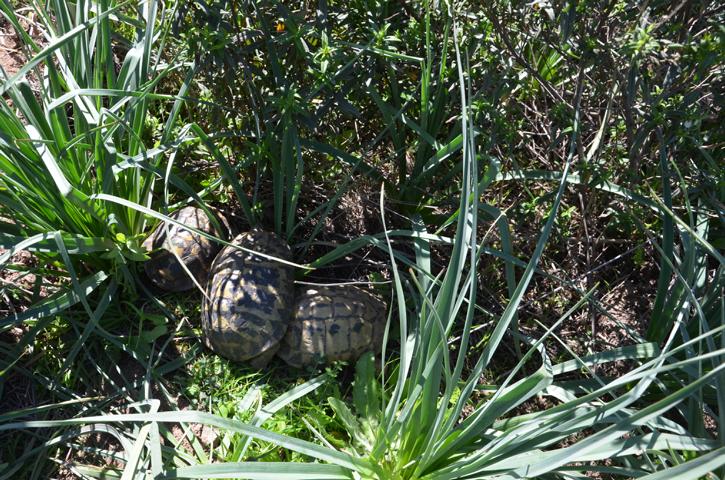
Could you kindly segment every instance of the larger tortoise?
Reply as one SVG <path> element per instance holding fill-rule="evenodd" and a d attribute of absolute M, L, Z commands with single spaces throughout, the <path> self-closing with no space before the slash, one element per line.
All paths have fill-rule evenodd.
<path fill-rule="evenodd" d="M 379 349 L 382 344 L 386 322 L 386 305 L 379 299 L 370 293 L 358 287 L 347 285 L 345 286 L 327 286 L 301 289 L 296 296 L 292 321 L 280 345 L 278 356 L 291 366 L 299 368 L 339 360 L 354 360 L 367 351 Z"/>
<path fill-rule="evenodd" d="M 275 354 L 290 322 L 293 297 L 293 270 L 291 266 L 255 253 L 241 250 L 232 246 L 226 246 L 214 261 L 205 297 L 202 304 L 202 326 L 206 345 L 220 355 L 236 361 L 246 361 L 256 368 L 263 368 Z M 231 243 L 238 246 L 273 257 L 289 261 L 291 257 L 289 246 L 273 233 L 261 231 L 251 231 L 237 236 Z"/>
<path fill-rule="evenodd" d="M 188 290 L 194 287 L 194 281 L 178 261 L 177 256 L 200 285 L 205 285 L 212 262 L 220 247 L 218 243 L 180 226 L 175 224 L 169 224 L 167 229 L 163 221 L 143 243 L 143 247 L 150 252 L 150 259 L 144 263 L 144 270 L 151 281 L 159 287 L 166 290 L 176 292 Z M 217 237 L 222 237 L 223 233 L 214 228 L 207 214 L 201 209 L 192 206 L 188 206 L 171 213 L 169 217 L 183 224 Z"/>

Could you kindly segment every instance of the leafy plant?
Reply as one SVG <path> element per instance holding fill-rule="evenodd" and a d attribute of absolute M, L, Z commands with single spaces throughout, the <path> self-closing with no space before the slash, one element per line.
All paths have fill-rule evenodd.
<path fill-rule="evenodd" d="M 198 194 L 175 170 L 176 150 L 182 145 L 199 142 L 220 156 L 215 144 L 196 124 L 179 125 L 178 119 L 196 69 L 165 52 L 170 28 L 163 2 L 80 2 L 73 4 L 55 1 L 46 6 L 34 4 L 34 12 L 41 23 L 47 44 L 39 43 L 24 31 L 19 18 L 6 2 L 1 11 L 33 54 L 14 76 L 3 79 L 0 92 L 9 98 L 0 104 L 0 124 L 3 133 L 0 144 L 0 246 L 6 250 L 0 256 L 0 267 L 20 250 L 32 251 L 52 261 L 60 261 L 70 280 L 70 290 L 38 305 L 23 315 L 5 321 L 3 328 L 40 316 L 50 315 L 79 302 L 90 316 L 100 319 L 103 312 L 93 312 L 87 296 L 109 278 L 109 292 L 120 282 L 132 295 L 136 286 L 135 262 L 148 259 L 141 244 L 149 226 L 159 220 L 178 223 L 162 213 L 194 200 L 223 232 L 221 226 L 201 198 L 220 185 L 216 180 Z M 156 93 L 164 82 L 180 84 L 177 95 Z M 178 192 L 189 199 L 169 204 Z"/>
<path fill-rule="evenodd" d="M 516 365 L 497 385 L 480 385 L 480 377 L 499 349 L 536 269 L 553 228 L 575 150 L 578 125 L 573 124 L 570 155 L 558 179 L 559 187 L 542 233 L 507 306 L 472 365 L 468 361 L 472 352 L 469 332 L 475 312 L 477 287 L 476 268 L 482 251 L 477 237 L 479 178 L 475 156 L 475 132 L 470 124 L 468 108 L 462 110 L 463 144 L 463 183 L 450 262 L 443 273 L 433 272 L 430 262 L 430 242 L 421 234 L 415 261 L 417 275 L 404 279 L 388 243 L 396 290 L 396 313 L 401 339 L 400 353 L 388 371 L 388 356 L 383 352 L 381 381 L 375 373 L 371 355 L 358 362 L 352 409 L 336 398 L 329 402 L 351 437 L 350 447 L 344 451 L 306 441 L 267 431 L 254 422 L 249 424 L 199 412 L 152 412 L 49 421 L 18 421 L 0 426 L 1 429 L 140 422 L 144 425 L 134 436 L 134 449 L 126 448 L 124 475 L 132 475 L 143 464 L 161 478 L 221 478 L 231 476 L 250 478 L 336 478 L 405 479 L 513 478 L 549 476 L 567 479 L 591 471 L 620 476 L 654 479 L 676 474 L 680 478 L 697 478 L 722 465 L 724 448 L 720 442 L 690 433 L 678 423 L 664 416 L 683 402 L 701 395 L 717 394 L 725 365 L 712 361 L 725 353 L 722 347 L 680 359 L 683 352 L 700 342 L 721 343 L 725 326 L 719 325 L 673 347 L 672 340 L 680 329 L 673 328 L 665 345 L 642 343 L 556 363 L 548 356 L 546 341 L 558 340 L 553 331 L 587 302 L 592 292 L 587 293 L 538 339 L 517 335 L 529 348 Z M 147 435 L 162 422 L 199 422 L 276 444 L 323 462 L 303 464 L 243 462 L 168 467 L 156 438 Z M 613 379 L 596 374 L 595 367 L 617 360 L 631 360 L 637 366 Z M 521 413 L 515 409 L 538 395 L 550 399 L 552 406 L 533 413 Z M 693 368 L 701 374 L 686 384 L 674 385 L 670 379 Z M 464 319 L 463 335 L 452 345 L 448 337 L 460 316 Z M 648 403 L 648 394 L 662 384 L 669 385 L 663 395 Z M 461 104 L 468 105 L 463 73 L 459 69 Z M 406 296 L 415 291 L 414 315 L 408 315 Z"/>
<path fill-rule="evenodd" d="M 220 85 L 217 95 L 226 104 L 250 113 L 241 117 L 221 105 L 214 107 L 220 121 L 214 126 L 243 136 L 235 146 L 243 158 L 235 168 L 224 168 L 228 172 L 244 171 L 241 180 L 235 175 L 224 175 L 237 192 L 252 192 L 240 200 L 250 225 L 266 224 L 288 239 L 314 220 L 311 235 L 306 235 L 305 252 L 320 233 L 320 227 L 356 178 L 367 177 L 366 183 L 384 181 L 391 200 L 396 200 L 403 211 L 421 214 L 419 207 L 433 201 L 426 191 L 440 193 L 451 179 L 442 173 L 461 146 L 461 134 L 444 128 L 449 101 L 450 75 L 448 16 L 441 15 L 444 33 L 442 54 L 436 56 L 433 8 L 427 8 L 426 17 L 405 28 L 413 35 L 422 34 L 425 58 L 398 51 L 399 38 L 391 32 L 391 25 L 383 22 L 388 6 L 355 6 L 366 20 L 363 26 L 350 21 L 354 17 L 321 10 L 315 19 L 275 1 L 241 5 L 224 2 L 212 4 L 200 1 L 190 3 L 176 20 L 179 33 L 187 25 L 186 42 L 198 49 L 199 64 L 222 66 L 219 70 L 207 70 L 204 83 Z M 299 219 L 298 210 L 306 179 L 329 181 L 332 193 L 323 205 Z M 363 145 L 350 142 L 353 122 L 362 115 L 361 110 L 378 108 L 383 129 Z M 393 142 L 396 172 L 390 179 L 384 162 L 370 162 L 366 156 L 389 139 Z M 205 34 L 207 21 L 219 25 L 223 48 L 199 48 L 211 39 Z M 416 152 L 413 166 L 406 164 L 411 150 Z M 325 129 L 341 134 L 320 138 Z M 425 187 L 435 175 L 439 175 L 433 187 Z M 328 180 L 331 170 L 339 173 Z M 401 69 L 411 74 L 400 76 Z"/>
<path fill-rule="evenodd" d="M 0 347 L 0 392 L 11 374 L 25 375 L 53 390 L 62 392 L 76 361 L 88 354 L 83 345 L 94 333 L 123 349 L 124 344 L 101 327 L 110 323 L 109 309 L 121 293 L 133 298 L 137 283 L 135 262 L 147 258 L 141 243 L 151 219 L 170 219 L 152 209 L 168 209 L 170 188 L 200 201 L 199 197 L 173 170 L 174 152 L 178 145 L 195 140 L 190 128 L 180 129 L 177 122 L 191 76 L 186 74 L 187 66 L 165 53 L 169 30 L 162 1 L 122 2 L 55 1 L 32 4 L 32 10 L 41 39 L 26 32 L 21 19 L 7 2 L 0 3 L 0 12 L 22 42 L 28 55 L 27 63 L 13 76 L 0 72 L 0 212 L 0 269 L 4 268 L 16 252 L 31 251 L 40 259 L 37 275 L 53 275 L 58 278 L 47 297 L 32 296 L 30 305 L 0 320 L 0 332 L 4 333 Z M 21 359 L 30 355 L 37 339 L 59 339 L 59 359 L 49 378 L 44 378 L 39 367 L 34 375 L 23 371 Z M 187 75 L 176 96 L 156 93 L 162 82 Z M 7 333 L 15 329 L 21 333 L 16 342 Z M 63 334 L 53 335 L 54 323 Z M 172 157 L 164 166 L 167 153 Z"/>
<path fill-rule="evenodd" d="M 311 29 L 305 21 L 277 1 L 240 4 L 236 2 L 206 2 L 199 0 L 181 6 L 175 19 L 174 29 L 181 34 L 195 57 L 204 83 L 211 89 L 214 100 L 207 107 L 212 111 L 210 126 L 229 137 L 220 148 L 212 147 L 215 158 L 221 165 L 225 181 L 232 187 L 249 225 L 267 227 L 289 240 L 302 225 L 314 218 L 318 224 L 322 223 L 346 188 L 349 180 L 341 183 L 338 193 L 317 210 L 300 219 L 298 207 L 307 165 L 302 136 L 304 131 L 315 126 L 307 105 L 321 90 L 329 88 L 329 81 L 321 80 L 319 85 L 311 85 L 315 80 L 303 66 L 303 77 L 297 76 L 298 64 L 311 66 L 320 62 L 323 55 L 328 63 L 331 52 L 313 54 L 307 38 Z M 238 159 L 236 163 L 220 150 L 229 151 L 230 144 Z M 320 231 L 316 228 L 308 241 L 312 241 Z M 217 27 L 213 35 L 209 35 L 209 25 Z M 196 115 L 205 110 L 193 110 Z M 247 115 L 237 115 L 243 109 Z"/>
<path fill-rule="evenodd" d="M 83 478 L 426 478 L 585 478 L 712 478 L 723 473 L 723 285 L 719 180 L 716 86 L 721 64 L 718 8 L 704 3 L 651 2 L 645 10 L 632 3 L 464 2 L 438 11 L 430 1 L 421 15 L 407 2 L 380 0 L 291 4 L 283 2 L 51 2 L 33 5 L 50 41 L 39 44 L 18 29 L 32 52 L 27 67 L 0 87 L 11 102 L 0 107 L 0 247 L 0 263 L 18 273 L 58 276 L 61 289 L 39 303 L 37 293 L 53 279 L 37 279 L 32 291 L 6 283 L 35 304 L 0 321 L 0 393 L 39 389 L 44 404 L 0 414 L 3 445 L 0 478 L 46 478 L 57 464 Z M 250 224 L 271 227 L 307 252 L 320 237 L 339 197 L 359 183 L 383 185 L 379 207 L 385 227 L 356 237 L 311 261 L 313 267 L 325 266 L 371 244 L 390 258 L 395 297 L 388 342 L 377 369 L 371 355 L 358 362 L 351 395 L 328 376 L 297 380 L 297 373 L 272 370 L 274 386 L 258 385 L 259 374 L 205 355 L 186 320 L 199 315 L 195 297 L 142 304 L 132 295 L 133 261 L 144 258 L 137 245 L 150 220 L 169 221 L 162 211 L 221 192 L 216 199 L 237 203 Z M 617 319 L 603 304 L 597 272 L 611 262 L 591 266 L 589 253 L 625 259 L 631 250 L 637 267 L 658 278 L 652 310 L 641 309 L 634 329 L 624 325 L 634 344 L 583 353 L 560 335 L 587 313 Z M 586 288 L 559 258 L 578 256 L 568 244 L 587 237 Z M 188 152 L 212 176 L 180 178 L 176 150 L 189 145 Z M 29 268 L 8 262 L 26 246 L 51 265 Z M 163 46 L 176 43 L 165 6 L 172 7 L 184 47 L 175 58 Z M 214 427 L 212 439 L 197 439 L 195 422 Z M 22 21 L 5 2 L 0 9 L 17 30 Z M 567 289 L 565 295 L 540 295 L 550 282 Z M 540 302 L 557 311 L 531 314 L 530 306 Z M 616 245 L 596 250 L 589 246 L 612 236 Z M 199 411 L 180 410 L 184 394 Z M 607 212 L 611 228 L 603 229 L 597 213 Z M 633 292 L 647 300 L 647 287 Z"/>
<path fill-rule="evenodd" d="M 2 257 L 2 264 L 15 252 L 23 249 L 54 253 L 62 257 L 71 273 L 78 267 L 69 262 L 69 255 L 80 255 L 86 264 L 121 277 L 128 286 L 134 286 L 129 262 L 146 258 L 140 242 L 149 221 L 140 209 L 128 206 L 154 207 L 155 184 L 169 181 L 196 198 L 181 179 L 164 171 L 162 153 L 173 149 L 177 116 L 183 103 L 182 98 L 154 93 L 162 80 L 184 67 L 173 61 L 167 64 L 161 53 L 168 33 L 168 26 L 156 31 L 161 5 L 157 2 L 143 2 L 129 11 L 129 3 L 100 2 L 98 11 L 89 1 L 72 4 L 52 1 L 47 11 L 36 4 L 36 12 L 47 36 L 47 45 L 39 44 L 23 30 L 16 15 L 5 2 L 1 10 L 34 55 L 12 78 L 5 78 L 0 89 L 12 102 L 3 101 L 0 110 L 3 134 L 0 154 L 2 190 L 0 196 L 5 219 L 1 225 L 2 246 L 9 250 Z M 170 100 L 174 102 L 159 137 L 150 137 L 146 128 Z M 112 43 L 116 22 L 135 34 L 128 42 Z M 115 63 L 117 53 L 123 54 L 123 62 Z M 185 82 L 179 95 L 189 86 Z"/>

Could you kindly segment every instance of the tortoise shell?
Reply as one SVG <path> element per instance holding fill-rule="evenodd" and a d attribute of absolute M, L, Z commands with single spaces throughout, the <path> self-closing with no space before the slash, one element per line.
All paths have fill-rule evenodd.
<path fill-rule="evenodd" d="M 175 252 L 200 285 L 205 285 L 212 262 L 220 247 L 217 243 L 202 236 L 185 229 L 175 224 L 168 224 L 168 234 L 163 221 L 143 243 L 143 247 L 150 252 L 150 259 L 144 263 L 144 270 L 151 281 L 159 287 L 165 290 L 177 292 L 191 289 L 195 286 L 194 282 L 178 261 Z M 223 232 L 217 232 L 204 211 L 192 206 L 187 206 L 170 214 L 169 217 L 174 219 L 181 223 L 216 236 L 221 236 Z"/>
<path fill-rule="evenodd" d="M 280 348 L 277 354 L 289 365 L 297 368 L 340 360 L 354 360 L 367 351 L 379 349 L 382 344 L 386 321 L 386 304 L 370 293 L 357 287 L 347 285 L 336 287 L 328 286 L 302 289 L 297 292 L 294 305 L 292 322 L 280 344 Z"/>
<path fill-rule="evenodd" d="M 294 288 L 293 283 L 293 268 L 289 265 L 229 246 L 222 250 L 213 263 L 205 297 L 202 303 L 202 326 L 206 345 L 218 354 L 236 361 L 247 361 L 257 368 L 262 368 L 275 354 L 290 322 Z M 292 256 L 289 246 L 273 233 L 261 231 L 251 231 L 238 236 L 230 243 L 288 261 Z"/>

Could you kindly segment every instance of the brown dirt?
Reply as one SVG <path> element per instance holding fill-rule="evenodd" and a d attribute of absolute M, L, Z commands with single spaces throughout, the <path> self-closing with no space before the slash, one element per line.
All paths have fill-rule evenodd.
<path fill-rule="evenodd" d="M 55 267 L 45 264 L 33 253 L 26 251 L 21 251 L 14 254 L 0 270 L 0 318 L 21 313 L 34 304 L 58 291 L 61 285 L 59 277 L 54 275 Z M 4 338 L 16 344 L 27 329 L 22 324 L 4 333 Z M 7 251 L 0 247 L 0 255 Z"/>
<path fill-rule="evenodd" d="M 37 258 L 29 252 L 23 250 L 13 255 L 9 260 L 6 268 L 0 270 L 0 317 L 22 312 L 31 304 L 33 297 L 42 296 L 47 296 L 48 292 L 47 286 L 43 286 L 40 278 L 33 273 L 33 268 L 37 266 Z M 0 247 L 0 255 L 7 251 Z"/>
<path fill-rule="evenodd" d="M 24 56 L 20 48 L 17 36 L 10 25 L 5 21 L 3 17 L 0 21 L 0 65 L 8 77 L 15 75 L 24 63 Z"/>
<path fill-rule="evenodd" d="M 19 71 L 26 62 L 26 55 L 22 48 L 22 41 L 10 23 L 6 20 L 4 16 L 0 16 L 0 65 L 8 77 L 11 77 Z M 30 12 L 27 16 L 19 16 L 19 21 L 21 26 L 30 37 L 40 46 L 44 46 L 45 42 L 44 38 L 35 21 L 35 16 L 34 12 Z M 39 91 L 39 82 L 32 73 L 28 75 L 28 79 L 34 91 Z"/>
<path fill-rule="evenodd" d="M 219 437 L 219 435 L 213 427 L 201 424 L 190 424 L 188 427 L 190 431 L 195 437 L 205 451 L 207 451 L 215 444 Z M 176 440 L 185 451 L 190 455 L 194 455 L 194 450 L 189 440 L 180 424 L 171 424 L 170 431 Z"/>

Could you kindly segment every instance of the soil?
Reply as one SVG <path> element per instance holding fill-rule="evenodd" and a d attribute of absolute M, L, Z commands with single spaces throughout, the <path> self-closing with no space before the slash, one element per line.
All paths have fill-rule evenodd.
<path fill-rule="evenodd" d="M 17 40 L 17 36 L 3 16 L 0 20 L 0 66 L 8 77 L 11 77 L 17 73 L 24 63 L 24 57 Z"/>
<path fill-rule="evenodd" d="M 20 313 L 35 301 L 48 296 L 53 290 L 52 286 L 47 282 L 51 279 L 34 274 L 39 264 L 37 257 L 28 251 L 21 251 L 12 255 L 0 273 L 0 317 Z M 8 251 L 0 248 L 0 255 Z"/>
<path fill-rule="evenodd" d="M 22 43 L 17 33 L 4 16 L 0 16 L 0 65 L 8 78 L 16 74 L 26 62 L 26 55 L 22 48 Z M 20 24 L 38 45 L 42 47 L 45 43 L 44 37 L 34 22 L 33 12 L 28 17 L 19 17 Z M 34 92 L 39 91 L 39 83 L 32 71 L 27 78 Z"/>

